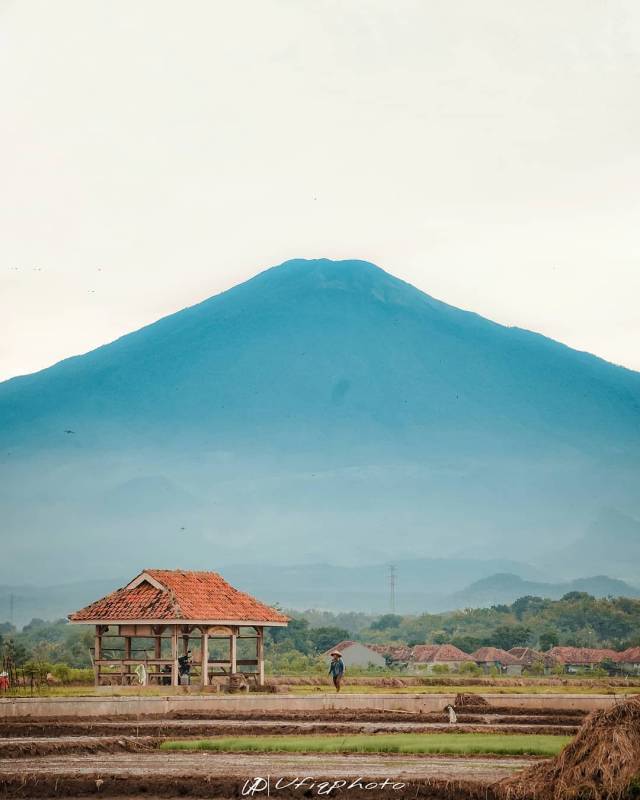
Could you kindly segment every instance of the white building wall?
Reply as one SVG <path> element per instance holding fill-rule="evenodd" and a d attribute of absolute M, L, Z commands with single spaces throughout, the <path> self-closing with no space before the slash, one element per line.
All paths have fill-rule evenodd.
<path fill-rule="evenodd" d="M 359 643 L 356 643 L 342 650 L 342 658 L 346 668 L 350 666 L 354 666 L 366 668 L 370 665 L 382 667 L 387 666 L 383 656 L 375 651 Z M 331 655 L 326 655 L 325 659 L 329 664 L 331 660 Z"/>

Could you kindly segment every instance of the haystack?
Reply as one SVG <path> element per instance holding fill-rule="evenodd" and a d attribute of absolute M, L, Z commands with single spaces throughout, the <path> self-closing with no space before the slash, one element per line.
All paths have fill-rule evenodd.
<path fill-rule="evenodd" d="M 472 706 L 476 707 L 481 706 L 489 706 L 488 701 L 480 695 L 469 693 L 458 693 L 455 698 L 454 703 L 454 707 L 458 708 L 468 706 Z"/>
<path fill-rule="evenodd" d="M 617 800 L 626 796 L 630 784 L 635 777 L 640 776 L 640 695 L 615 704 L 611 709 L 594 712 L 589 716 L 572 742 L 566 746 L 558 756 L 551 760 L 542 762 L 521 773 L 503 780 L 496 787 L 498 795 L 508 800 L 569 800 L 576 798 L 595 800 Z"/>

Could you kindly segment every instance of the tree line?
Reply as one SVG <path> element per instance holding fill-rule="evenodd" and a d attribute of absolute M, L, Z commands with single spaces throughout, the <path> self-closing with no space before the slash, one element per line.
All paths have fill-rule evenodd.
<path fill-rule="evenodd" d="M 468 654 L 483 646 L 496 646 L 506 650 L 518 646 L 530 646 L 545 651 L 556 645 L 584 647 L 606 647 L 618 650 L 640 645 L 640 599 L 619 597 L 599 599 L 582 592 L 570 592 L 558 601 L 528 595 L 511 604 L 433 614 L 404 615 L 400 614 L 369 615 L 357 612 L 298 611 L 286 610 L 292 620 L 287 628 L 267 628 L 265 642 L 267 665 L 275 672 L 289 668 L 302 669 L 315 663 L 318 656 L 342 640 L 353 639 L 367 643 L 407 645 L 451 643 Z M 93 629 L 89 626 L 71 626 L 66 620 L 48 621 L 34 619 L 20 631 L 8 623 L 0 623 L 0 651 L 5 657 L 9 654 L 18 667 L 31 662 L 65 665 L 75 668 L 91 666 L 89 650 L 93 643 Z"/>

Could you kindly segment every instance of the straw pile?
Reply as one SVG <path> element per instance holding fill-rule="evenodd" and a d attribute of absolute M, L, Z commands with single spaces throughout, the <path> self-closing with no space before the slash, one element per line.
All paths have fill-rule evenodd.
<path fill-rule="evenodd" d="M 489 706 L 488 702 L 484 697 L 470 693 L 458 693 L 455 698 L 454 703 L 455 708 L 472 706 L 474 707 L 485 706 Z"/>
<path fill-rule="evenodd" d="M 587 798 L 591 800 L 617 800 L 628 796 L 629 786 L 633 779 L 640 775 L 640 695 L 615 704 L 611 709 L 594 712 L 587 719 L 572 742 L 554 759 L 542 762 L 521 773 L 503 780 L 496 787 L 498 795 L 506 800 L 570 800 L 574 798 Z"/>

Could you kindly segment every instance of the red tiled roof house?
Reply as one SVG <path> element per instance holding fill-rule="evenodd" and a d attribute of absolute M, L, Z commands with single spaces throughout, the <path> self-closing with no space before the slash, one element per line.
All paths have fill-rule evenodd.
<path fill-rule="evenodd" d="M 446 665 L 453 671 L 457 671 L 463 663 L 472 661 L 472 657 L 451 644 L 417 645 L 413 647 L 409 661 L 409 665 L 412 671 L 431 671 L 435 665 Z"/>
<path fill-rule="evenodd" d="M 537 667 L 546 674 L 550 672 L 558 663 L 557 659 L 550 655 L 529 647 L 513 647 L 508 652 L 517 659 L 523 670 L 532 671 Z"/>
<path fill-rule="evenodd" d="M 548 651 L 548 655 L 554 657 L 564 667 L 565 671 L 569 673 L 576 672 L 580 670 L 592 670 L 598 668 L 603 662 L 608 661 L 616 662 L 619 654 L 615 651 L 611 649 L 591 648 L 585 648 L 566 646 L 557 646 Z"/>
<path fill-rule="evenodd" d="M 268 626 L 287 626 L 288 617 L 233 587 L 215 572 L 149 569 L 142 572 L 127 585 L 69 616 L 70 623 L 95 625 L 95 644 L 93 656 L 96 685 L 117 682 L 126 684 L 132 681 L 135 668 L 143 663 L 150 683 L 164 683 L 170 679 L 171 685 L 178 685 L 179 639 L 185 655 L 190 646 L 190 640 L 196 639 L 200 646 L 200 658 L 193 660 L 203 685 L 208 685 L 211 675 L 231 675 L 239 671 L 253 675 L 261 686 L 264 681 L 264 628 Z M 254 639 L 256 644 L 255 659 L 237 659 L 238 639 Z M 228 640 L 228 658 L 210 659 L 210 640 Z M 107 641 L 110 637 L 121 637 L 124 643 L 122 651 L 110 648 Z M 134 649 L 135 640 L 153 644 L 148 649 Z M 120 657 L 108 657 L 115 652 L 121 652 Z"/>
<path fill-rule="evenodd" d="M 640 647 L 633 647 L 617 654 L 616 662 L 620 671 L 626 674 L 636 674 L 640 673 Z"/>
<path fill-rule="evenodd" d="M 479 666 L 488 671 L 492 668 L 496 668 L 499 672 L 507 674 L 521 674 L 523 666 L 521 662 L 513 655 L 502 649 L 494 647 L 481 647 L 472 654 L 471 658 Z"/>
<path fill-rule="evenodd" d="M 406 667 L 411 657 L 412 648 L 406 645 L 392 645 L 368 644 L 367 647 L 381 655 L 384 659 L 386 663 L 397 666 Z"/>

